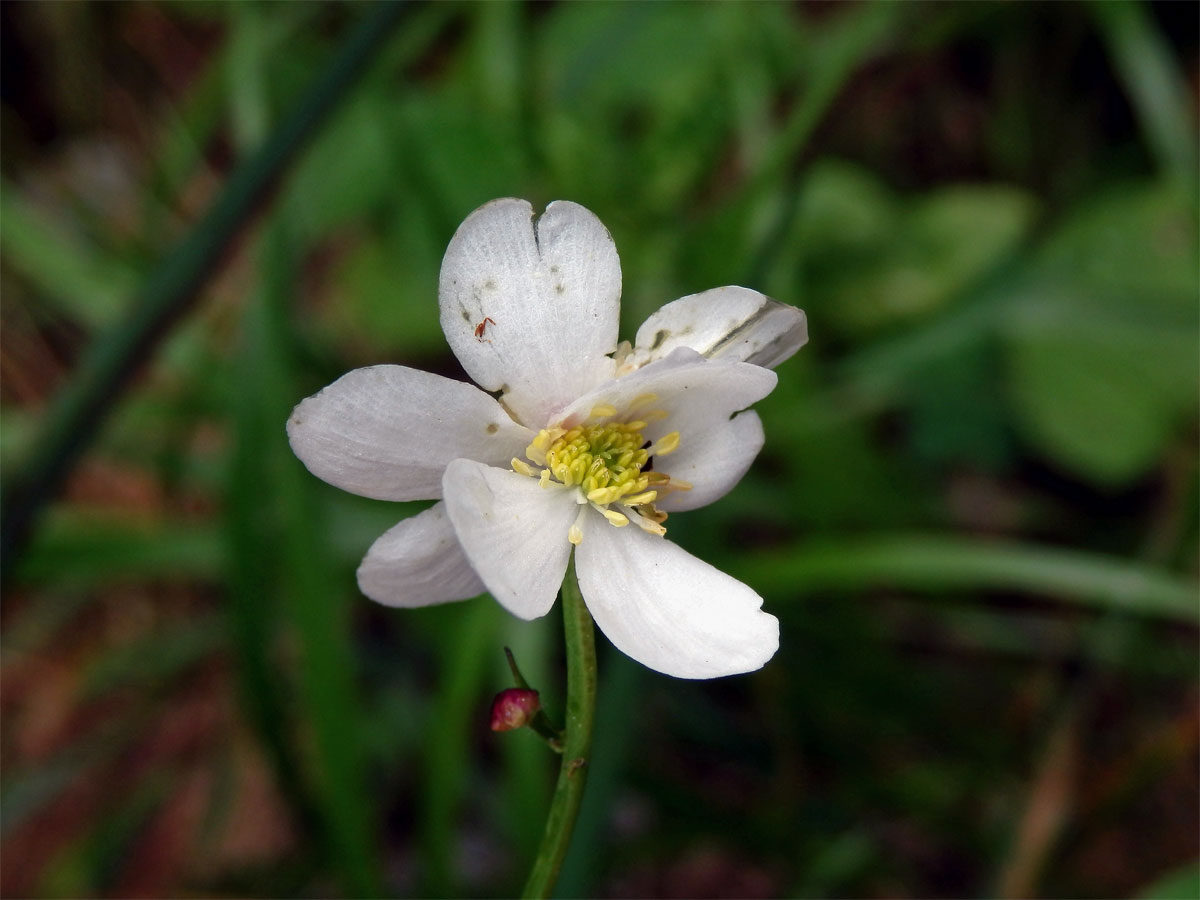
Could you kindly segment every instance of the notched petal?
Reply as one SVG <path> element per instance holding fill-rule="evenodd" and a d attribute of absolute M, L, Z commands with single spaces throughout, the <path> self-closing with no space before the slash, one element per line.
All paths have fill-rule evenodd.
<path fill-rule="evenodd" d="M 598 217 L 579 205 L 563 201 L 552 202 L 538 218 L 528 202 L 510 198 L 491 202 L 472 213 L 454 235 L 444 257 L 439 283 L 441 321 L 448 343 L 473 380 L 489 391 L 504 389 L 504 401 L 522 423 L 541 426 L 549 413 L 612 375 L 614 366 L 608 355 L 615 349 L 621 278 L 615 245 Z"/>

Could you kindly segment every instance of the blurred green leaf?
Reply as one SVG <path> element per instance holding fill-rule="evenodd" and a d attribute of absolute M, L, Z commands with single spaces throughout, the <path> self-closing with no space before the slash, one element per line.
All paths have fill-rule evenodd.
<path fill-rule="evenodd" d="M 281 200 L 281 212 L 307 240 L 326 235 L 334 228 L 360 219 L 389 202 L 396 185 L 398 165 L 402 155 L 392 139 L 388 120 L 395 115 L 395 99 L 383 97 L 378 89 L 359 92 L 341 108 L 307 151 L 289 180 L 287 192 Z"/>
<path fill-rule="evenodd" d="M 137 282 L 138 274 L 136 267 L 79 236 L 68 236 L 31 205 L 11 183 L 0 184 L 0 247 L 7 262 L 29 279 L 39 293 L 58 307 L 61 312 L 90 327 L 98 327 L 110 324 L 124 308 L 125 300 Z"/>
<path fill-rule="evenodd" d="M 1192 350 L 1174 335 L 1159 339 L 1116 327 L 1105 335 L 1092 327 L 1043 335 L 1022 335 L 1009 351 L 1013 371 L 1012 396 L 1030 438 L 1051 457 L 1095 480 L 1118 484 L 1138 475 L 1157 461 L 1159 454 L 1179 425 L 1188 387 L 1173 376 L 1186 370 Z"/>
<path fill-rule="evenodd" d="M 801 898 L 808 897 L 820 898 L 832 896 L 875 861 L 879 851 L 871 837 L 861 831 L 855 830 L 838 835 L 827 840 L 811 860 L 806 860 L 805 871 L 800 884 L 788 895 Z"/>
<path fill-rule="evenodd" d="M 331 287 L 342 299 L 319 310 L 316 333 L 326 340 L 332 337 L 352 347 L 368 347 L 370 354 L 382 354 L 384 358 L 399 361 L 420 359 L 440 352 L 446 346 L 437 315 L 437 278 L 442 250 L 437 248 L 437 230 L 426 214 L 420 201 L 414 198 L 406 215 L 398 218 L 393 232 L 382 237 L 366 238 L 352 248 L 333 270 Z"/>
<path fill-rule="evenodd" d="M 223 618 L 213 614 L 205 614 L 155 631 L 147 637 L 103 654 L 86 672 L 82 695 L 84 700 L 98 698 L 107 693 L 134 684 L 147 684 L 160 691 L 174 678 L 212 655 L 214 651 L 224 646 L 227 632 Z"/>
<path fill-rule="evenodd" d="M 32 585 L 97 586 L 118 581 L 139 581 L 157 578 L 217 580 L 225 564 L 225 551 L 219 533 L 209 525 L 193 525 L 181 522 L 135 521 L 75 514 L 53 516 L 42 528 L 17 567 L 16 576 L 21 582 Z"/>
<path fill-rule="evenodd" d="M 485 680 L 495 669 L 489 665 L 488 648 L 499 649 L 495 638 L 502 614 L 499 605 L 487 599 L 466 605 L 458 604 L 437 612 L 455 621 L 455 627 L 445 630 L 443 661 L 437 693 L 431 703 L 434 715 L 427 737 L 420 819 L 421 838 L 426 860 L 427 894 L 441 896 L 459 895 L 464 880 L 458 860 L 458 812 L 466 789 L 470 768 L 470 735 L 484 733 L 486 712 L 479 700 L 487 691 Z"/>
<path fill-rule="evenodd" d="M 119 718 L 112 717 L 89 734 L 87 740 L 68 744 L 46 759 L 17 768 L 7 767 L 0 788 L 0 836 L 6 836 L 44 809 L 87 772 L 97 769 L 112 760 L 138 738 L 145 723 L 146 711 L 139 710 Z"/>
<path fill-rule="evenodd" d="M 1049 238 L 1001 324 L 1008 345 L 1011 397 L 1020 424 L 1030 440 L 1055 460 L 1098 482 L 1120 484 L 1137 476 L 1153 465 L 1180 425 L 1193 417 L 1196 406 L 1200 280 L 1195 227 L 1186 199 L 1174 190 L 1154 185 L 1132 186 L 1079 211 Z"/>
<path fill-rule="evenodd" d="M 444 245 L 453 229 L 466 213 L 491 199 L 519 194 L 525 181 L 525 163 L 521 145 L 513 140 L 510 122 L 500 122 L 481 116 L 468 105 L 454 101 L 454 96 L 420 95 L 411 98 L 396 110 L 406 163 L 403 181 L 410 192 L 422 198 L 426 208 L 439 214 L 439 224 L 447 229 L 438 236 L 437 244 Z"/>
<path fill-rule="evenodd" d="M 796 597 L 817 589 L 858 590 L 881 587 L 915 590 L 1007 590 L 1042 594 L 1096 608 L 1106 608 L 1189 623 L 1200 621 L 1200 598 L 1195 584 L 1143 564 L 1094 554 L 1001 542 L 989 543 L 964 538 L 917 535 L 896 535 L 871 538 L 811 540 L 788 554 L 752 554 L 739 557 L 729 570 L 761 590 Z"/>
<path fill-rule="evenodd" d="M 302 725 L 312 742 L 308 783 L 322 817 L 321 837 L 351 896 L 378 894 L 379 874 L 373 838 L 375 814 L 362 769 L 365 743 L 351 647 L 349 593 L 334 577 L 335 566 L 324 542 L 315 503 L 315 483 L 289 450 L 284 428 L 289 411 L 302 395 L 291 374 L 288 313 L 295 281 L 294 250 L 284 226 L 277 219 L 264 237 L 261 292 L 248 311 L 240 367 L 257 390 L 240 392 L 237 398 L 239 441 L 232 474 L 230 524 L 236 589 L 232 620 L 241 648 L 247 695 L 269 740 L 285 741 L 279 682 L 270 661 L 271 647 L 288 624 L 294 629 L 302 662 L 295 671 L 302 701 Z M 275 758 L 285 782 L 295 783 L 291 749 L 276 745 Z"/>
<path fill-rule="evenodd" d="M 98 888 L 112 890 L 123 872 L 131 851 L 178 784 L 178 772 L 165 768 L 152 771 L 132 786 L 128 795 L 120 794 L 104 813 L 102 821 L 70 843 L 46 866 L 40 886 L 45 896 L 75 896 L 92 893 Z"/>
<path fill-rule="evenodd" d="M 827 162 L 811 169 L 800 192 L 800 238 L 804 247 L 808 303 L 814 313 L 853 334 L 868 333 L 893 324 L 924 319 L 942 308 L 1017 248 L 1032 228 L 1036 207 L 1031 197 L 1019 189 L 996 185 L 947 187 L 906 203 L 891 195 L 874 176 L 843 163 Z"/>
<path fill-rule="evenodd" d="M 1200 895 L 1200 863 L 1192 863 L 1162 877 L 1137 895 L 1142 900 L 1191 900 Z"/>
<path fill-rule="evenodd" d="M 334 578 L 337 567 L 321 536 L 314 482 L 290 452 L 284 423 L 302 393 L 293 374 L 292 307 L 306 222 L 283 208 L 268 224 L 259 247 L 259 285 L 244 314 L 242 343 L 236 365 L 243 382 L 256 389 L 238 391 L 231 400 L 237 431 L 236 449 L 231 461 L 228 522 L 234 591 L 230 617 L 240 654 L 244 696 L 271 751 L 281 784 L 310 828 L 315 823 L 322 851 L 335 868 L 349 896 L 380 895 L 381 876 L 375 842 L 376 812 L 364 780 L 365 736 L 351 648 L 349 597 Z M 244 52 L 230 57 L 236 79 L 232 103 L 240 140 L 249 145 L 259 144 L 269 124 L 265 112 L 265 58 L 254 46 L 262 40 L 261 7 L 245 6 L 235 11 L 245 43 Z M 308 754 L 296 755 L 288 744 L 284 683 L 272 663 L 272 649 L 286 633 L 292 635 L 300 658 L 294 674 L 300 702 L 298 730 L 308 745 Z"/>

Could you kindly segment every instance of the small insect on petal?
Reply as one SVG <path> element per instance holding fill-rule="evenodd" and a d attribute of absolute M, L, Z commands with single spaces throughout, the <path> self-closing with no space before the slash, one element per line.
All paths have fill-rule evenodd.
<path fill-rule="evenodd" d="M 495 326 L 496 322 L 490 317 L 485 317 L 480 323 L 475 326 L 474 333 L 477 341 L 492 343 L 490 339 L 484 337 L 485 330 L 488 324 Z"/>

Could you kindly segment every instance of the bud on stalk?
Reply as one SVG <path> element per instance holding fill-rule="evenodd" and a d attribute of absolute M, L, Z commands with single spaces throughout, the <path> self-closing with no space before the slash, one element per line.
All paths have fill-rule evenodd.
<path fill-rule="evenodd" d="M 491 714 L 491 730 L 496 731 L 504 731 L 513 730 L 530 725 L 541 708 L 538 692 L 532 689 L 520 688 L 509 688 L 497 694 L 493 702 Z"/>

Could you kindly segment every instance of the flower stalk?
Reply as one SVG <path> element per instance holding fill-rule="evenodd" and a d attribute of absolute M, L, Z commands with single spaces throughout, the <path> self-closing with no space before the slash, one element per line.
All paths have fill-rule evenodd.
<path fill-rule="evenodd" d="M 567 672 L 566 720 L 560 772 L 548 815 L 543 837 L 522 894 L 526 898 L 548 898 L 556 882 L 569 845 L 582 800 L 590 758 L 594 721 L 597 674 L 593 622 L 580 591 L 572 555 L 561 590 L 566 650 Z"/>

